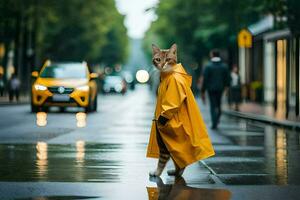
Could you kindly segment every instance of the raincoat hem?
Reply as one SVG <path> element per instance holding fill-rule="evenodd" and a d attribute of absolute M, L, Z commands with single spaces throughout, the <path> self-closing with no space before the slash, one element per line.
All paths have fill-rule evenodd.
<path fill-rule="evenodd" d="M 155 153 L 148 153 L 147 152 L 146 157 L 151 158 L 159 158 L 159 154 Z"/>
<path fill-rule="evenodd" d="M 188 160 L 190 161 L 188 162 L 181 162 L 179 161 L 178 163 L 178 160 L 175 160 L 176 164 L 181 168 L 183 168 L 187 166 L 192 164 L 193 163 L 198 162 L 198 161 L 206 159 L 215 155 L 215 152 L 211 152 L 207 153 L 203 154 L 205 155 L 201 155 L 201 154 L 195 157 L 195 159 Z"/>

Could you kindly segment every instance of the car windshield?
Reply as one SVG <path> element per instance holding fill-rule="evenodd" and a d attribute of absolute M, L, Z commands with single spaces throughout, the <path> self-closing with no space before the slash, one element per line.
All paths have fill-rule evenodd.
<path fill-rule="evenodd" d="M 108 83 L 114 84 L 118 84 L 122 82 L 122 77 L 118 76 L 108 76 L 105 78 L 105 82 Z"/>
<path fill-rule="evenodd" d="M 82 64 L 55 64 L 45 67 L 44 69 L 41 73 L 40 77 L 45 78 L 59 78 L 63 79 L 80 78 L 86 78 L 87 76 L 87 72 L 86 67 Z"/>

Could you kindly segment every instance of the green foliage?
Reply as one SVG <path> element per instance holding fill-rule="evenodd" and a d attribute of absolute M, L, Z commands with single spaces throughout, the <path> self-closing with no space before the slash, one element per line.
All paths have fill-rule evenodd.
<path fill-rule="evenodd" d="M 55 14 L 56 18 L 49 18 L 47 29 L 45 36 L 46 38 L 51 38 L 51 41 L 46 44 L 46 52 L 50 54 L 50 56 L 62 60 L 62 59 L 67 60 L 73 59 L 87 60 L 90 62 L 101 62 L 109 65 L 113 65 L 120 62 L 124 62 L 126 57 L 128 40 L 127 42 L 126 30 L 123 23 L 124 17 L 116 10 L 114 1 L 100 0 L 88 0 L 84 1 L 80 0 L 65 0 L 63 5 L 56 0 L 52 0 L 54 5 L 53 11 Z"/>
<path fill-rule="evenodd" d="M 264 86 L 263 85 L 262 82 L 258 81 L 254 81 L 250 83 L 250 88 L 255 90 L 260 89 Z"/>
<path fill-rule="evenodd" d="M 287 0 L 287 8 L 288 24 L 293 34 L 298 36 L 299 38 L 300 34 L 300 25 L 299 21 L 300 17 L 300 1 L 298 0 Z"/>
<path fill-rule="evenodd" d="M 126 33 L 126 29 L 124 25 L 124 17 L 117 11 L 114 0 L 46 0 L 0 0 L 1 4 L 1 11 L 5 11 L 5 15 L 1 16 L 0 24 L 4 26 L 5 20 L 9 20 L 11 27 L 4 27 L 11 32 L 12 40 L 15 40 L 14 35 L 31 27 L 31 31 L 35 32 L 35 50 L 41 59 L 49 58 L 61 61 L 80 61 L 85 60 L 91 63 L 100 63 L 112 65 L 124 62 L 127 55 L 128 38 Z M 24 20 L 32 23 L 25 24 L 29 27 L 20 27 L 20 31 L 15 26 L 18 22 L 19 16 L 23 16 Z"/>
<path fill-rule="evenodd" d="M 179 52 L 183 61 L 187 63 L 196 63 L 201 64 L 203 58 L 207 56 L 210 49 L 215 48 L 227 49 L 230 54 L 236 49 L 236 38 L 238 31 L 256 22 L 265 14 L 272 13 L 277 16 L 281 16 L 284 11 L 285 5 L 283 0 L 245 0 L 241 1 L 233 0 L 161 0 L 155 10 L 158 19 L 153 22 L 145 37 L 144 46 L 148 51 L 149 56 L 151 52 L 151 43 L 156 43 L 163 48 L 168 48 L 172 43 L 176 42 L 179 47 Z M 295 2 L 298 0 L 290 0 Z"/>
<path fill-rule="evenodd" d="M 115 15 L 115 20 L 111 22 L 111 24 L 112 28 L 108 31 L 106 36 L 108 41 L 103 47 L 100 59 L 101 60 L 105 61 L 105 63 L 109 66 L 116 65 L 114 64 L 125 62 L 127 58 L 128 54 L 128 42 L 129 42 L 127 37 L 123 37 L 128 33 L 126 33 L 127 31 L 124 25 L 123 26 L 124 16 L 119 15 Z"/>

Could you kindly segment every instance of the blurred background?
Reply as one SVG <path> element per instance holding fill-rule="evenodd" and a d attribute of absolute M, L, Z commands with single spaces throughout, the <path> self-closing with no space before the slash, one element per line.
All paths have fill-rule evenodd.
<path fill-rule="evenodd" d="M 259 0 L 233 1 L 227 0 L 209 1 L 200 1 L 196 0 L 184 1 L 177 0 L 173 1 L 163 0 L 153 8 L 156 14 L 156 19 L 151 25 L 150 29 L 146 32 L 144 40 L 144 47 L 148 56 L 152 53 L 148 47 L 154 41 L 164 47 L 168 47 L 175 41 L 178 43 L 180 60 L 188 67 L 188 71 L 193 74 L 194 80 L 194 89 L 196 89 L 197 80 L 202 71 L 210 50 L 216 48 L 220 49 L 222 57 L 231 69 L 234 66 L 238 66 L 241 79 L 243 99 L 261 103 L 270 103 L 284 115 L 299 115 L 299 33 L 300 27 L 298 21 L 300 13 L 299 10 L 300 3 L 295 0 Z"/>
<path fill-rule="evenodd" d="M 242 89 L 242 96 L 244 100 L 272 105 L 275 110 L 280 109 L 285 116 L 294 118 L 299 115 L 299 22 L 299 2 L 295 0 L 258 0 L 234 1 L 228 0 L 208 1 L 190 0 L 186 1 L 176 0 L 150 0 L 145 2 L 120 0 L 114 1 L 93 1 L 67 0 L 63 3 L 55 0 L 1 0 L 0 41 L 0 70 L 2 83 L 6 85 L 14 72 L 20 80 L 20 93 L 25 97 L 30 92 L 32 82 L 31 71 L 40 70 L 44 63 L 48 59 L 61 62 L 79 62 L 86 61 L 91 71 L 99 74 L 99 92 L 104 91 L 103 84 L 106 75 L 119 75 L 134 88 L 136 72 L 140 69 L 146 69 L 152 76 L 151 53 L 151 44 L 155 43 L 162 48 L 169 48 L 172 43 L 176 42 L 179 47 L 179 59 L 194 77 L 193 90 L 197 92 L 200 83 L 199 78 L 208 59 L 208 54 L 211 49 L 217 48 L 221 50 L 222 57 L 229 67 L 237 66 L 241 77 Z M 150 83 L 156 87 L 155 80 L 150 79 Z M 242 40 L 238 43 L 239 35 Z M 4 90 L 8 88 L 3 86 Z"/>

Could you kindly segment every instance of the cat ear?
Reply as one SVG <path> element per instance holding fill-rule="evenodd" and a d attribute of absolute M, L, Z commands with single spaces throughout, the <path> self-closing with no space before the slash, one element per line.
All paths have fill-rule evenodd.
<path fill-rule="evenodd" d="M 160 52 L 160 48 L 153 44 L 152 45 L 152 50 L 153 54 L 159 53 Z"/>
<path fill-rule="evenodd" d="M 174 54 L 175 56 L 177 52 L 177 46 L 175 42 L 170 48 L 170 52 Z"/>

